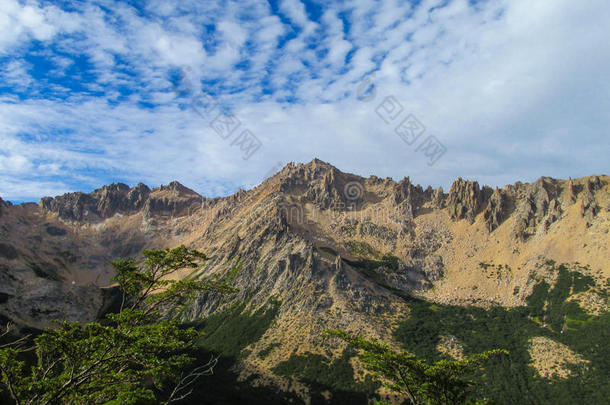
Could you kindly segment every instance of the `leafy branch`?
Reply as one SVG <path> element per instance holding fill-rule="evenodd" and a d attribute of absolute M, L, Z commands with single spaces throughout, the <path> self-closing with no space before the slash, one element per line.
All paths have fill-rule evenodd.
<path fill-rule="evenodd" d="M 440 360 L 430 365 L 413 354 L 407 351 L 395 351 L 387 344 L 382 343 L 374 339 L 366 339 L 362 337 L 352 335 L 342 330 L 328 330 L 323 334 L 328 337 L 336 337 L 359 350 L 359 358 L 365 369 L 371 372 L 374 377 L 380 380 L 384 386 L 407 397 L 411 404 L 419 405 L 428 404 L 462 404 L 467 402 L 471 387 L 477 383 L 467 377 L 468 373 L 478 368 L 483 361 L 493 356 L 509 353 L 505 350 L 497 349 L 488 351 L 458 360 Z"/>
<path fill-rule="evenodd" d="M 189 370 L 194 360 L 188 353 L 199 333 L 191 328 L 185 328 L 175 319 L 164 319 L 167 310 L 183 307 L 198 294 L 209 292 L 228 294 L 236 290 L 227 284 L 209 279 L 187 280 L 175 280 L 171 277 L 183 269 L 198 269 L 207 258 L 203 253 L 181 246 L 174 249 L 144 250 L 144 262 L 140 266 L 133 260 L 119 259 L 112 264 L 117 274 L 113 278 L 122 292 L 120 311 L 107 315 L 104 321 L 85 324 L 62 322 L 54 329 L 46 331 L 33 339 L 36 361 L 27 372 L 21 344 L 29 338 L 25 337 L 0 348 L 0 388 L 4 387 L 17 405 L 44 404 L 129 404 L 159 402 L 167 404 L 181 400 L 191 394 L 193 385 L 198 378 L 211 373 L 218 360 L 215 356 L 207 363 Z"/>

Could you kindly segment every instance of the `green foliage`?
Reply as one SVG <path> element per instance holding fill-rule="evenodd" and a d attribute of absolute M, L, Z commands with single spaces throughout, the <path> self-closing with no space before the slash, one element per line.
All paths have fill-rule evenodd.
<path fill-rule="evenodd" d="M 567 298 L 572 294 L 586 291 L 594 285 L 594 281 L 590 276 L 585 276 L 578 272 L 571 272 L 562 264 L 558 269 L 559 274 L 555 286 L 548 296 L 548 321 L 551 327 L 557 331 L 561 331 L 564 325 L 568 312 L 574 316 L 578 316 L 577 312 L 578 305 L 570 302 L 566 302 Z"/>
<path fill-rule="evenodd" d="M 312 403 L 324 403 L 328 401 L 324 399 L 323 392 L 330 392 L 332 396 L 330 402 L 334 404 L 341 403 L 364 403 L 373 396 L 379 385 L 368 375 L 363 382 L 356 381 L 350 360 L 356 353 L 351 349 L 346 349 L 340 357 L 332 360 L 320 354 L 307 353 L 302 355 L 292 354 L 289 359 L 278 364 L 272 371 L 277 375 L 287 377 L 296 377 L 309 387 Z"/>
<path fill-rule="evenodd" d="M 391 254 L 386 254 L 382 257 L 381 262 L 381 264 L 386 267 L 393 271 L 398 271 L 400 262 L 399 258 Z"/>
<path fill-rule="evenodd" d="M 483 262 L 479 262 L 479 267 L 482 268 L 486 278 L 499 280 L 513 272 L 512 269 L 508 264 L 498 264 L 498 265 L 490 263 Z"/>
<path fill-rule="evenodd" d="M 221 354 L 225 356 L 238 357 L 243 349 L 250 344 L 259 340 L 270 326 L 275 318 L 279 309 L 279 302 L 272 299 L 268 304 L 254 312 L 244 310 L 247 304 L 243 303 L 236 303 L 225 310 L 211 315 L 197 324 L 197 328 L 201 331 L 201 335 L 197 341 L 198 346 Z"/>
<path fill-rule="evenodd" d="M 116 273 L 114 279 L 123 293 L 119 312 L 107 315 L 106 321 L 85 324 L 61 322 L 56 329 L 44 332 L 34 339 L 36 363 L 26 371 L 22 348 L 8 347 L 0 350 L 0 363 L 1 381 L 16 404 L 97 404 L 126 404 L 171 403 L 188 394 L 190 386 L 197 377 L 208 371 L 200 368 L 187 375 L 185 371 L 194 360 L 188 354 L 198 333 L 193 328 L 183 328 L 177 320 L 163 320 L 163 310 L 182 305 L 197 293 L 212 291 L 227 293 L 234 290 L 225 284 L 210 280 L 168 280 L 168 276 L 183 268 L 197 268 L 200 262 L 206 259 L 202 253 L 182 246 L 174 249 L 144 251 L 144 264 L 138 267 L 133 260 L 118 260 L 113 263 Z"/>
<path fill-rule="evenodd" d="M 349 404 L 366 402 L 367 398 L 373 395 L 378 385 L 371 381 L 370 377 L 363 383 L 354 380 L 354 374 L 349 360 L 353 352 L 345 352 L 341 358 L 329 361 L 326 357 L 312 354 L 293 355 L 286 361 L 279 364 L 273 371 L 279 375 L 289 377 L 297 377 L 309 387 L 312 398 L 312 403 L 327 403 L 323 393 L 330 390 L 332 396 L 331 403 L 336 404 L 344 403 Z M 194 326 L 202 332 L 197 342 L 199 348 L 222 354 L 225 359 L 238 359 L 247 351 L 246 347 L 259 340 L 272 324 L 279 309 L 279 302 L 272 299 L 264 306 L 254 311 L 246 309 L 246 303 L 235 303 L 225 310 L 216 312 Z M 279 346 L 277 342 L 269 345 L 258 354 L 261 358 L 266 357 L 273 349 Z M 227 383 L 226 390 L 234 389 L 235 381 L 230 379 Z M 245 395 L 244 400 L 252 403 L 250 398 Z M 214 382 L 214 391 L 220 383 Z"/>
<path fill-rule="evenodd" d="M 487 270 L 487 268 L 492 267 L 493 265 L 488 263 L 482 262 L 480 262 L 479 265 L 482 269 Z"/>
<path fill-rule="evenodd" d="M 372 247 L 372 246 L 365 242 L 357 241 L 349 241 L 345 244 L 350 250 L 353 255 L 360 257 L 369 257 L 378 258 L 380 255 L 380 253 Z"/>
<path fill-rule="evenodd" d="M 280 347 L 281 345 L 280 343 L 276 342 L 270 344 L 262 350 L 260 350 L 258 354 L 259 358 L 264 359 L 276 348 Z"/>
<path fill-rule="evenodd" d="M 441 335 L 453 335 L 461 342 L 467 355 L 499 347 L 509 350 L 511 356 L 494 358 L 488 361 L 484 371 L 475 371 L 475 379 L 481 383 L 475 389 L 477 396 L 486 398 L 497 404 L 528 404 L 551 403 L 558 404 L 589 403 L 604 403 L 610 395 L 610 387 L 607 382 L 610 371 L 610 348 L 607 343 L 610 338 L 610 314 L 592 316 L 586 313 L 575 303 L 565 301 L 569 293 L 582 290 L 584 285 L 591 286 L 593 281 L 580 273 L 559 266 L 557 282 L 553 285 L 541 281 L 536 284 L 527 300 L 527 307 L 507 308 L 500 307 L 482 308 L 433 304 L 413 298 L 409 300 L 410 313 L 408 318 L 401 323 L 395 334 L 396 339 L 416 355 L 429 361 L 438 361 L 445 357 L 435 349 Z M 564 344 L 590 362 L 587 369 L 575 366 L 569 379 L 542 379 L 530 365 L 529 340 L 537 336 L 545 336 Z"/>
<path fill-rule="evenodd" d="M 379 261 L 368 259 L 362 259 L 357 261 L 353 261 L 343 258 L 341 259 L 345 262 L 358 270 L 367 277 L 376 283 L 387 288 L 391 290 L 393 289 L 387 282 L 383 274 L 379 269 L 382 265 Z"/>
<path fill-rule="evenodd" d="M 224 281 L 228 284 L 232 284 L 235 279 L 243 269 L 243 267 L 244 263 L 240 260 L 238 259 L 235 265 L 233 265 L 229 271 L 224 277 Z"/>
<path fill-rule="evenodd" d="M 344 261 L 357 269 L 377 283 L 386 287 L 391 288 L 387 283 L 383 275 L 380 271 L 380 267 L 384 267 L 385 271 L 394 272 L 398 270 L 400 266 L 400 258 L 388 253 L 383 255 L 365 242 L 355 241 L 350 241 L 345 243 L 352 253 L 360 259 L 354 261 L 343 258 Z"/>
<path fill-rule="evenodd" d="M 506 350 L 494 349 L 459 360 L 440 360 L 430 365 L 425 361 L 418 358 L 413 353 L 406 351 L 399 352 L 391 349 L 389 345 L 381 343 L 374 339 L 367 339 L 357 336 L 353 336 L 342 330 L 328 330 L 325 334 L 340 338 L 360 351 L 359 358 L 366 370 L 370 371 L 374 376 L 382 381 L 384 386 L 396 392 L 404 395 L 414 404 L 460 404 L 465 402 L 469 394 L 469 390 L 476 383 L 467 377 L 467 373 L 471 372 L 480 365 L 482 361 L 500 354 L 509 354 Z"/>
<path fill-rule="evenodd" d="M 540 282 L 533 287 L 532 294 L 528 297 L 527 301 L 531 316 L 540 318 L 544 316 L 545 310 L 546 300 L 550 287 L 548 283 L 544 282 Z"/>
<path fill-rule="evenodd" d="M 252 384 L 252 380 L 261 376 L 253 375 L 244 380 L 239 376 L 240 362 L 235 358 L 221 356 L 215 368 L 213 377 L 198 380 L 193 392 L 184 403 L 200 405 L 231 405 L 236 404 L 259 405 L 306 405 L 295 393 L 278 390 L 277 386 L 269 382 L 257 380 L 256 384 Z M 198 359 L 194 362 L 201 364 L 208 361 L 211 356 L 217 355 L 203 350 L 198 350 L 192 354 Z"/>
<path fill-rule="evenodd" d="M 398 257 L 388 253 L 383 255 L 367 243 L 359 241 L 348 241 L 346 244 L 352 254 L 360 258 L 358 261 L 348 261 L 352 266 L 369 270 L 373 270 L 379 267 L 384 266 L 393 271 L 397 271 L 399 268 L 400 261 Z"/>

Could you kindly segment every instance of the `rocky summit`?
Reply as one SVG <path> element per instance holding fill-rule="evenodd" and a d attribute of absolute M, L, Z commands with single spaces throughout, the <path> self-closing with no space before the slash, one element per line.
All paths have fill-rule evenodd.
<path fill-rule="evenodd" d="M 312 377 L 301 378 L 288 367 L 297 359 L 342 359 L 342 347 L 329 350 L 320 333 L 327 328 L 339 328 L 397 344 L 396 328 L 416 313 L 416 302 L 443 308 L 471 308 L 482 311 L 527 307 L 541 282 L 553 286 L 561 276 L 551 264 L 567 264 L 598 286 L 606 286 L 610 272 L 610 177 L 602 175 L 565 180 L 543 177 L 532 183 L 517 183 L 494 189 L 472 180 L 457 179 L 447 191 L 420 186 L 407 177 L 399 181 L 349 174 L 317 159 L 307 164 L 290 164 L 257 187 L 220 198 L 206 198 L 177 182 L 152 189 L 141 183 L 133 187 L 121 183 L 105 186 L 88 194 L 79 192 L 44 198 L 39 202 L 14 205 L 0 200 L 0 312 L 3 322 L 14 322 L 22 331 L 52 326 L 52 320 L 92 321 L 108 310 L 116 299 L 110 263 L 118 257 L 139 259 L 142 249 L 172 247 L 183 244 L 199 249 L 209 257 L 204 268 L 195 273 L 183 271 L 179 277 L 214 277 L 231 282 L 239 291 L 230 297 L 207 294 L 197 297 L 179 317 L 194 322 L 211 317 L 215 319 L 273 319 L 230 353 L 238 359 L 233 370 L 253 384 L 270 384 L 309 402 L 313 399 Z M 566 375 L 565 358 L 575 363 L 588 361 L 542 332 L 531 344 L 550 353 L 542 361 L 533 355 L 531 367 L 539 378 Z M 574 287 L 565 295 L 591 313 L 604 313 L 607 308 L 602 288 L 579 296 Z M 458 356 L 466 343 L 453 333 L 438 337 L 438 351 Z M 218 329 L 207 331 L 211 350 L 221 347 L 213 340 Z M 333 390 L 327 387 L 319 390 L 321 398 L 332 399 Z"/>

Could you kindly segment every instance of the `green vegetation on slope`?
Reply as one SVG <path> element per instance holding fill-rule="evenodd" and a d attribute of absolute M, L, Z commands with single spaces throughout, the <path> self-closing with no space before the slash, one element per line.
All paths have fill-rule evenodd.
<path fill-rule="evenodd" d="M 211 404 L 216 405 L 224 404 L 247 403 L 252 405 L 261 404 L 298 404 L 303 402 L 295 395 L 278 391 L 277 387 L 260 385 L 253 387 L 250 382 L 259 375 L 253 375 L 246 381 L 240 381 L 238 377 L 239 359 L 248 354 L 246 347 L 259 340 L 273 323 L 278 311 L 280 303 L 276 300 L 270 299 L 268 303 L 255 311 L 246 309 L 247 305 L 243 302 L 234 303 L 224 310 L 218 311 L 198 322 L 192 324 L 201 334 L 197 341 L 197 349 L 195 353 L 200 363 L 205 363 L 212 356 L 220 356 L 212 377 L 201 381 L 195 389 L 188 403 L 203 405 Z M 272 343 L 269 347 L 269 352 L 275 347 Z"/>
<path fill-rule="evenodd" d="M 276 315 L 279 308 L 279 302 L 275 300 L 271 299 L 267 305 L 253 312 L 245 309 L 246 303 L 236 303 L 224 310 L 213 314 L 198 323 L 197 328 L 201 331 L 202 335 L 197 342 L 198 346 L 202 348 L 225 356 L 234 357 L 239 357 L 243 349 L 250 344 L 259 340 L 271 325 Z"/>
<path fill-rule="evenodd" d="M 357 382 L 354 377 L 354 371 L 349 361 L 355 353 L 351 350 L 344 352 L 342 357 L 332 360 L 318 354 L 292 355 L 288 360 L 277 365 L 272 371 L 279 376 L 296 377 L 310 387 L 313 403 L 326 402 L 323 392 L 332 391 L 332 403 L 365 403 L 367 399 L 373 395 L 378 385 L 368 377 L 364 382 Z M 236 303 L 224 310 L 215 313 L 199 322 L 196 326 L 202 334 L 197 343 L 201 351 L 209 351 L 222 355 L 219 364 L 233 364 L 235 360 L 247 354 L 246 347 L 260 339 L 272 324 L 279 309 L 279 302 L 272 299 L 263 307 L 255 311 L 246 310 L 246 303 Z M 221 384 L 234 382 L 224 370 L 221 382 L 211 388 L 215 395 L 226 400 L 230 396 L 218 389 Z M 258 355 L 263 359 L 280 344 L 276 343 L 270 345 Z M 243 392 L 248 392 L 247 388 L 242 388 Z M 227 386 L 226 390 L 231 391 L 231 387 Z"/>
<path fill-rule="evenodd" d="M 249 388 L 243 384 L 239 385 L 239 390 L 235 391 L 236 380 L 227 366 L 235 364 L 235 360 L 247 354 L 245 348 L 260 339 L 268 328 L 271 327 L 279 309 L 279 302 L 272 299 L 263 307 L 255 311 L 246 310 L 246 303 L 236 303 L 224 310 L 215 313 L 199 322 L 196 326 L 202 334 L 197 343 L 201 354 L 208 351 L 222 355 L 219 361 L 219 369 L 214 371 L 220 375 L 220 379 L 194 393 L 194 398 L 205 398 L 204 403 L 227 403 L 246 400 L 250 403 L 262 403 L 262 397 L 247 398 L 248 393 L 263 392 L 269 388 Z M 277 365 L 272 371 L 279 376 L 296 377 L 310 387 L 313 403 L 327 403 L 323 392 L 331 390 L 331 402 L 340 404 L 365 403 L 367 399 L 373 395 L 378 385 L 368 377 L 364 382 L 357 382 L 354 377 L 354 371 L 349 361 L 355 353 L 351 350 L 344 352 L 342 357 L 332 360 L 318 354 L 292 355 L 288 360 Z M 277 393 L 273 403 L 299 403 L 298 399 L 289 394 Z M 280 344 L 274 342 L 258 354 L 261 358 L 265 357 Z M 214 397 L 216 402 L 209 399 Z"/>
<path fill-rule="evenodd" d="M 368 399 L 373 397 L 375 392 L 379 385 L 368 376 L 361 382 L 356 380 L 350 359 L 356 355 L 353 349 L 347 348 L 340 357 L 332 360 L 322 355 L 309 353 L 302 355 L 293 354 L 288 360 L 280 363 L 272 370 L 276 375 L 287 377 L 295 376 L 309 387 L 312 403 L 326 403 L 323 392 L 330 392 L 331 397 L 329 402 L 335 404 L 344 404 L 367 403 Z"/>
<path fill-rule="evenodd" d="M 259 380 L 255 387 L 250 381 L 258 375 L 254 375 L 244 381 L 239 379 L 239 362 L 233 357 L 221 356 L 213 371 L 213 375 L 199 380 L 193 392 L 183 404 L 210 405 L 222 405 L 245 404 L 252 405 L 287 404 L 296 405 L 304 403 L 293 393 L 282 392 L 274 386 L 261 385 Z M 205 364 L 215 353 L 200 349 L 192 355 L 196 357 L 199 364 Z"/>
<path fill-rule="evenodd" d="M 258 356 L 259 358 L 264 359 L 275 349 L 281 347 L 281 344 L 277 342 L 273 342 L 275 343 L 270 344 L 265 348 L 263 350 L 259 351 Z"/>
<path fill-rule="evenodd" d="M 528 404 L 551 403 L 558 404 L 589 403 L 605 403 L 610 396 L 610 385 L 608 381 L 610 373 L 610 314 L 606 313 L 599 316 L 590 316 L 574 302 L 565 301 L 572 294 L 592 288 L 593 280 L 577 271 L 571 271 L 565 266 L 553 267 L 557 274 L 557 280 L 553 286 L 541 281 L 534 288 L 529 298 L 527 307 L 511 308 L 495 307 L 488 309 L 435 304 L 415 299 L 409 299 L 410 315 L 395 332 L 395 337 L 410 351 L 431 361 L 443 358 L 436 348 L 442 335 L 455 335 L 463 345 L 466 356 L 499 347 L 509 350 L 510 356 L 491 359 L 487 364 L 484 372 L 479 372 L 476 377 L 481 383 L 478 394 L 500 404 Z M 549 380 L 539 377 L 530 365 L 529 340 L 537 336 L 544 336 L 564 344 L 590 362 L 589 367 L 573 366 L 570 379 L 555 378 Z"/>
<path fill-rule="evenodd" d="M 372 257 L 376 258 L 380 257 L 380 253 L 369 244 L 365 242 L 359 241 L 347 241 L 346 245 L 352 254 L 359 257 Z"/>
<path fill-rule="evenodd" d="M 375 339 L 369 339 L 351 334 L 342 330 L 326 330 L 325 335 L 331 337 L 336 337 L 348 343 L 349 347 L 358 349 L 358 358 L 365 369 L 372 373 L 374 379 L 383 383 L 383 386 L 408 398 L 409 403 L 421 405 L 438 405 L 461 404 L 465 403 L 469 397 L 472 402 L 479 402 L 471 397 L 471 391 L 476 382 L 469 377 L 472 371 L 480 367 L 482 362 L 494 356 L 507 355 L 507 351 L 500 349 L 490 351 L 455 360 L 448 360 L 444 359 L 431 364 L 419 358 L 412 353 L 404 350 L 396 351 L 388 344 L 382 343 Z"/>

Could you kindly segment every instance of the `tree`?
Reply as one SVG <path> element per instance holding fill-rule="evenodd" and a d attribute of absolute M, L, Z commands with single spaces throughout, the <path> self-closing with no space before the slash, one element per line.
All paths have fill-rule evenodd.
<path fill-rule="evenodd" d="M 384 386 L 407 397 L 411 403 L 416 405 L 425 404 L 460 404 L 467 403 L 471 387 L 476 383 L 467 378 L 467 373 L 478 367 L 482 361 L 492 356 L 509 353 L 505 350 L 497 349 L 473 355 L 460 360 L 440 360 L 431 365 L 418 358 L 412 353 L 405 351 L 398 352 L 391 349 L 389 345 L 381 343 L 374 339 L 366 339 L 358 336 L 354 336 L 342 330 L 327 330 L 324 335 L 337 337 L 359 350 L 359 359 L 363 364 L 364 368 L 371 372 L 373 376 L 381 380 Z"/>
<path fill-rule="evenodd" d="M 206 364 L 190 370 L 194 358 L 188 355 L 199 332 L 191 328 L 182 327 L 179 321 L 165 316 L 168 310 L 182 307 L 197 294 L 203 292 L 229 293 L 235 290 L 228 285 L 211 279 L 189 280 L 172 280 L 168 278 L 180 269 L 189 268 L 195 269 L 208 258 L 200 252 L 181 246 L 175 249 L 145 250 L 143 265 L 137 265 L 135 261 L 119 259 L 111 264 L 117 273 L 113 278 L 122 292 L 121 306 L 117 313 L 108 314 L 104 321 L 84 324 L 61 322 L 56 329 L 49 330 L 34 338 L 35 363 L 27 371 L 23 346 L 0 347 L 0 381 L 17 405 L 36 404 L 124 404 L 173 403 L 191 394 L 193 384 L 198 377 L 211 373 L 217 359 L 213 358 Z"/>

